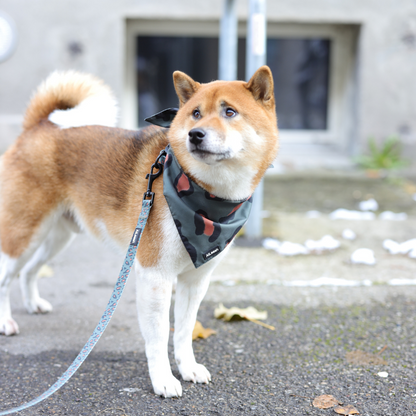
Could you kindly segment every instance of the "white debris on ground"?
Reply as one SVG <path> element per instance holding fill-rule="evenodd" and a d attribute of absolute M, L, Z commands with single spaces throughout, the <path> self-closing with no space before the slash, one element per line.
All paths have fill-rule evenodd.
<path fill-rule="evenodd" d="M 124 388 L 118 391 L 122 392 L 121 391 L 129 393 L 133 393 L 138 392 L 141 390 L 138 388 Z"/>
<path fill-rule="evenodd" d="M 376 200 L 372 198 L 367 200 L 359 202 L 359 209 L 362 211 L 377 211 L 379 207 L 379 206 Z"/>
<path fill-rule="evenodd" d="M 316 241 L 310 239 L 306 240 L 304 245 L 287 241 L 281 242 L 278 240 L 272 238 L 268 238 L 264 239 L 262 244 L 264 248 L 276 251 L 279 254 L 283 256 L 291 256 L 313 254 L 320 254 L 325 251 L 329 251 L 334 250 L 340 246 L 340 242 L 329 235 L 324 235 L 321 239 Z"/>
<path fill-rule="evenodd" d="M 416 279 L 392 279 L 388 281 L 387 284 L 393 286 L 403 286 L 412 285 L 416 285 Z"/>
<path fill-rule="evenodd" d="M 389 239 L 384 240 L 383 243 L 383 248 L 387 250 L 389 253 L 394 255 L 398 254 L 407 255 L 412 258 L 416 258 L 416 238 L 414 239 L 408 240 L 402 243 L 399 243 L 393 240 Z"/>
<path fill-rule="evenodd" d="M 376 262 L 373 250 L 366 248 L 360 248 L 356 250 L 351 254 L 351 262 L 355 264 L 359 264 L 374 265 Z"/>
<path fill-rule="evenodd" d="M 271 238 L 265 238 L 262 242 L 263 247 L 270 250 L 274 250 L 276 251 L 280 248 L 281 244 L 281 243 L 279 240 Z"/>
<path fill-rule="evenodd" d="M 313 254 L 321 254 L 322 252 L 335 250 L 341 246 L 340 242 L 329 235 L 326 235 L 319 240 L 315 240 L 309 239 L 305 241 L 304 245 L 287 241 L 282 242 L 276 239 L 270 238 L 264 239 L 262 244 L 264 248 L 275 251 L 282 256 L 291 256 Z M 359 204 L 360 211 L 340 208 L 330 213 L 329 218 L 333 220 L 341 219 L 346 220 L 374 220 L 376 217 L 375 213 L 370 211 L 377 211 L 379 206 L 376 200 L 372 198 L 365 201 L 361 201 Z M 403 254 L 416 259 L 416 238 L 407 241 L 401 244 L 390 239 L 384 240 L 383 247 L 391 254 Z M 352 253 L 350 259 L 351 263 L 356 264 L 375 265 L 376 261 L 373 250 L 366 248 L 359 248 Z M 403 221 L 408 219 L 407 213 L 395 213 L 391 211 L 384 211 L 377 218 L 381 220 L 396 221 Z M 351 241 L 356 239 L 358 235 L 352 230 L 347 228 L 342 231 L 342 238 Z M 306 211 L 306 217 L 311 219 L 322 217 L 322 212 L 315 210 Z M 307 281 L 306 285 L 325 284 L 319 279 L 316 281 Z M 303 285 L 302 281 L 296 281 L 286 284 L 289 285 Z M 407 284 L 415 284 L 413 280 L 406 283 L 397 283 L 398 285 Z M 337 278 L 338 284 L 343 285 Z M 391 285 L 396 285 L 393 280 Z M 412 197 L 416 200 L 416 194 Z M 353 285 L 353 283 L 349 283 L 345 285 Z"/>
<path fill-rule="evenodd" d="M 372 220 L 376 219 L 376 215 L 369 210 L 364 211 L 350 210 L 341 208 L 334 211 L 329 214 L 329 218 L 333 220 Z M 398 221 L 402 221 L 407 220 L 408 217 L 406 213 L 395 213 L 391 211 L 384 211 L 379 215 L 378 219 L 383 220 Z M 364 202 L 369 202 L 367 201 L 361 201 Z"/>
<path fill-rule="evenodd" d="M 349 287 L 354 286 L 371 286 L 372 282 L 366 279 L 362 281 L 356 280 L 350 280 L 338 278 L 321 277 L 317 279 L 311 280 L 305 280 L 283 281 L 282 284 L 284 286 L 307 287 L 337 286 Z"/>
<path fill-rule="evenodd" d="M 348 220 L 374 220 L 376 215 L 372 212 L 365 212 L 340 208 L 336 210 L 329 214 L 329 218 L 333 220 L 341 219 Z"/>
<path fill-rule="evenodd" d="M 351 241 L 356 239 L 356 235 L 355 232 L 350 229 L 346 228 L 348 229 L 344 229 L 342 233 L 342 238 L 347 240 L 351 240 Z"/>
<path fill-rule="evenodd" d="M 379 219 L 384 220 L 398 221 L 402 221 L 407 220 L 408 217 L 406 213 L 402 212 L 403 213 L 395 213 L 391 211 L 384 211 L 379 215 Z"/>
<path fill-rule="evenodd" d="M 321 216 L 321 212 L 316 210 L 309 210 L 311 211 L 307 211 L 305 215 L 306 215 L 307 218 L 319 218 Z"/>
<path fill-rule="evenodd" d="M 321 238 L 321 239 L 316 241 L 314 240 L 309 239 L 305 241 L 305 246 L 310 252 L 314 252 L 318 254 L 324 252 L 322 251 L 334 250 L 340 247 L 340 242 L 332 237 L 331 235 L 326 235 Z"/>
<path fill-rule="evenodd" d="M 287 256 L 293 256 L 303 254 L 305 255 L 310 253 L 309 252 L 306 247 L 300 244 L 286 241 L 284 241 L 281 245 L 278 250 L 276 250 L 280 255 Z"/>
<path fill-rule="evenodd" d="M 262 243 L 264 248 L 276 251 L 279 254 L 285 256 L 292 256 L 304 254 L 310 254 L 306 247 L 300 244 L 286 241 L 282 242 L 278 240 L 271 238 L 265 238 Z"/>

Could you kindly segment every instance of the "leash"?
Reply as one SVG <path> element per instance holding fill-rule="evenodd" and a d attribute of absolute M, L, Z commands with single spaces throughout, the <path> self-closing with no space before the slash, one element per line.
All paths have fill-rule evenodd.
<path fill-rule="evenodd" d="M 75 373 L 90 353 L 95 346 L 107 327 L 112 317 L 120 299 L 130 274 L 141 237 L 154 201 L 154 192 L 152 192 L 152 185 L 154 180 L 163 173 L 163 165 L 166 151 L 162 150 L 151 168 L 151 172 L 145 176 L 148 181 L 148 187 L 143 196 L 142 207 L 140 215 L 127 252 L 118 278 L 107 306 L 98 324 L 89 339 L 73 362 L 55 384 L 54 384 L 46 391 L 35 399 L 20 406 L 3 411 L 0 411 L 0 416 L 6 415 L 21 411 L 37 404 L 49 397 L 63 386 Z M 154 174 L 154 169 L 158 170 Z"/>

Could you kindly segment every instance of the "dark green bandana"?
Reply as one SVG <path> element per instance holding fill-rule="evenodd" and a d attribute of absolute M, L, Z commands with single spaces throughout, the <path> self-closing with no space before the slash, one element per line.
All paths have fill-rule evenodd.
<path fill-rule="evenodd" d="M 164 189 L 164 195 L 166 199 L 180 237 L 196 268 L 204 264 L 224 250 L 233 239 L 248 219 L 252 204 L 251 197 L 242 201 L 231 201 L 222 199 L 212 195 L 192 181 L 183 171 L 169 145 L 166 149 L 167 154 L 164 165 L 163 179 Z"/>

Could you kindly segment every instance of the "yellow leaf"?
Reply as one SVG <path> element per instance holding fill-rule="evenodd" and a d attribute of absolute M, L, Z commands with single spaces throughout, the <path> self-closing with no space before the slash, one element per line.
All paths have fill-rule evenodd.
<path fill-rule="evenodd" d="M 225 321 L 238 320 L 245 319 L 253 322 L 263 326 L 274 331 L 275 327 L 271 326 L 259 321 L 267 319 L 267 311 L 259 311 L 253 307 L 243 308 L 245 309 L 234 307 L 228 309 L 221 303 L 214 311 L 214 316 L 218 319 L 222 319 Z"/>
<path fill-rule="evenodd" d="M 333 407 L 339 404 L 341 404 L 334 396 L 330 395 L 323 395 L 316 397 L 313 401 L 313 406 L 320 409 L 325 409 Z"/>
<path fill-rule="evenodd" d="M 54 273 L 54 272 L 52 268 L 46 264 L 44 264 L 39 270 L 37 274 L 37 277 L 39 278 L 48 277 L 52 277 Z"/>
<path fill-rule="evenodd" d="M 359 414 L 358 410 L 354 407 L 351 405 L 346 405 L 344 406 L 338 406 L 335 408 L 334 409 L 335 412 L 342 415 L 354 415 Z"/>
<path fill-rule="evenodd" d="M 199 338 L 207 339 L 210 335 L 216 334 L 216 331 L 213 330 L 209 328 L 204 328 L 202 324 L 198 321 L 196 321 L 192 335 L 192 340 Z"/>
<path fill-rule="evenodd" d="M 356 351 L 347 352 L 346 357 L 347 361 L 351 364 L 358 365 L 386 365 L 387 363 L 383 358 L 378 355 L 366 352 L 360 350 L 356 350 Z"/>

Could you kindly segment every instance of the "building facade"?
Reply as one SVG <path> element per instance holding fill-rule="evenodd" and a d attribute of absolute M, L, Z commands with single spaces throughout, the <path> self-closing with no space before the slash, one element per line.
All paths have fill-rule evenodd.
<path fill-rule="evenodd" d="M 275 76 L 277 109 L 281 139 L 280 161 L 286 168 L 315 166 L 332 167 L 348 167 L 352 156 L 365 151 L 370 136 L 381 142 L 390 135 L 399 136 L 409 159 L 416 151 L 416 3 L 412 0 L 267 0 L 267 61 Z M 188 73 L 198 81 L 207 82 L 218 77 L 218 45 L 219 23 L 223 10 L 223 0 L 161 0 L 154 2 L 147 0 L 88 0 L 0 0 L 0 14 L 6 15 L 16 24 L 17 42 L 14 53 L 0 64 L 0 152 L 4 151 L 19 133 L 24 110 L 32 91 L 52 70 L 75 69 L 92 73 L 100 77 L 113 88 L 121 107 L 120 127 L 135 129 L 144 125 L 143 118 L 158 110 L 177 104 L 172 85 L 171 72 L 178 69 Z M 248 0 L 236 0 L 239 23 L 238 74 L 240 79 L 244 79 L 245 40 L 248 10 Z"/>

